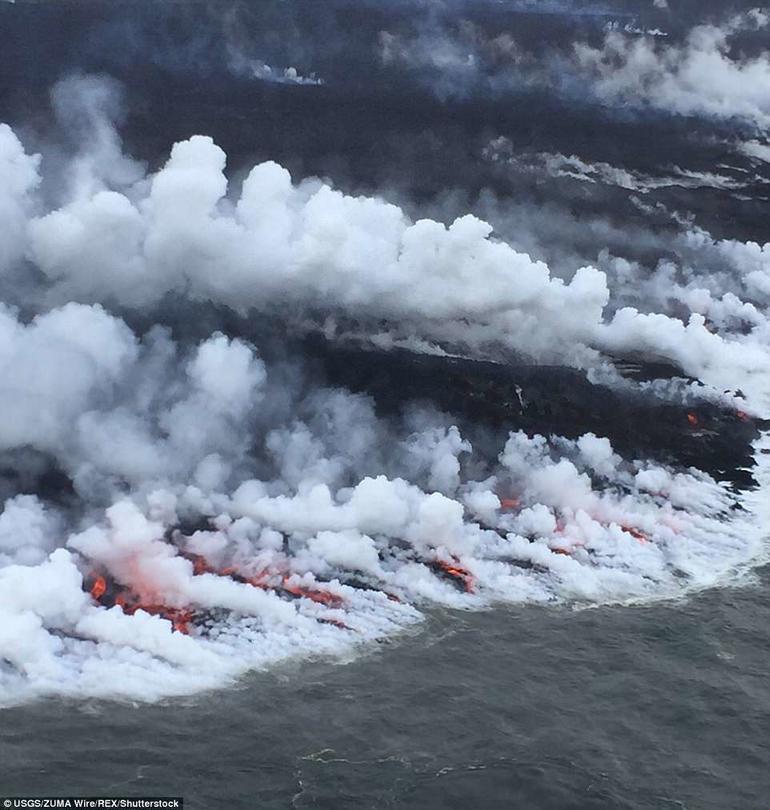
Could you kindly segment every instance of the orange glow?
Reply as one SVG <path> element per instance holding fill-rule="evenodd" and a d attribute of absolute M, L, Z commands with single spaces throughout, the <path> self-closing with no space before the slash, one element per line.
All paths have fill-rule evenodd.
<path fill-rule="evenodd" d="M 513 497 L 509 498 L 504 498 L 500 500 L 502 510 L 503 509 L 518 509 L 520 506 L 520 499 Z"/>
<path fill-rule="evenodd" d="M 297 584 L 290 584 L 285 579 L 281 587 L 284 591 L 294 596 L 307 598 L 317 603 L 331 607 L 340 607 L 343 603 L 342 598 L 336 594 L 323 590 L 317 589 L 313 589 Z"/>
<path fill-rule="evenodd" d="M 744 422 L 749 422 L 751 418 L 750 418 L 748 414 L 740 410 L 736 410 L 736 415 L 738 419 Z"/>
<path fill-rule="evenodd" d="M 193 570 L 195 575 L 210 573 L 220 576 L 225 576 L 237 582 L 265 590 L 275 589 L 275 585 L 270 584 L 271 574 L 267 571 L 263 571 L 253 576 L 248 577 L 240 573 L 236 567 L 230 566 L 220 569 L 216 569 L 201 555 L 190 554 L 185 556 L 193 562 Z M 280 590 L 299 598 L 307 598 L 319 604 L 335 608 L 343 605 L 344 600 L 338 595 L 318 587 L 309 587 L 288 583 L 288 578 L 284 577 L 279 586 Z"/>
<path fill-rule="evenodd" d="M 200 575 L 206 573 L 216 573 L 205 558 L 201 555 L 193 554 L 187 557 L 193 562 L 193 571 L 194 575 Z"/>
<path fill-rule="evenodd" d="M 346 624 L 342 621 L 338 619 L 329 617 L 321 617 L 317 619 L 320 623 L 330 624 L 337 627 L 341 629 L 350 630 L 351 628 Z"/>
<path fill-rule="evenodd" d="M 174 608 L 162 604 L 150 603 L 144 603 L 139 595 L 127 588 L 112 581 L 109 584 L 105 576 L 96 575 L 89 592 L 96 601 L 108 607 L 116 605 L 127 615 L 132 615 L 139 610 L 143 610 L 148 613 L 159 616 L 171 622 L 173 630 L 186 634 L 190 633 L 190 623 L 194 616 L 193 610 L 187 609 Z"/>
<path fill-rule="evenodd" d="M 449 576 L 461 583 L 468 594 L 474 592 L 474 579 L 472 574 L 466 569 L 459 565 L 459 561 L 455 560 L 454 564 L 440 560 L 436 560 L 435 565 L 442 571 Z"/>
<path fill-rule="evenodd" d="M 121 606 L 125 614 L 132 615 L 140 610 L 152 615 L 156 615 L 171 622 L 173 630 L 188 635 L 190 631 L 190 623 L 194 617 L 193 611 L 189 609 L 179 608 L 175 608 L 160 604 L 144 604 L 137 600 L 132 603 L 125 602 Z"/>
<path fill-rule="evenodd" d="M 695 413 L 689 412 L 687 415 L 687 419 L 689 423 L 692 427 L 698 427 L 700 423 L 699 419 Z"/>
<path fill-rule="evenodd" d="M 621 530 L 629 534 L 633 537 L 639 542 L 643 544 L 649 542 L 649 538 L 647 534 L 641 530 L 635 527 L 622 525 Z"/>
<path fill-rule="evenodd" d="M 172 627 L 174 631 L 189 635 L 190 631 L 190 623 L 194 617 L 194 612 L 190 609 L 170 607 L 162 604 L 143 604 L 140 599 L 134 595 L 129 593 L 126 597 L 117 597 L 116 602 L 127 615 L 132 615 L 141 610 L 149 614 L 158 616 L 171 622 Z"/>
<path fill-rule="evenodd" d="M 119 606 L 125 612 L 130 614 L 134 610 L 133 605 L 137 600 L 133 597 L 123 593 L 119 593 L 115 599 L 115 604 Z"/>
<path fill-rule="evenodd" d="M 144 597 L 135 591 L 101 575 L 92 574 L 84 587 L 90 586 L 90 593 L 95 600 L 106 607 L 118 606 L 126 615 L 133 615 L 139 610 L 168 620 L 175 632 L 189 634 L 196 615 L 194 609 L 186 607 L 173 607 Z M 234 565 L 219 569 L 211 564 L 203 555 L 181 552 L 180 555 L 192 563 L 194 576 L 206 574 L 227 577 L 236 582 L 265 590 L 278 591 L 300 598 L 305 598 L 330 608 L 338 608 L 344 605 L 344 598 L 318 585 L 304 585 L 290 582 L 288 577 L 275 571 L 264 570 L 252 576 L 243 575 Z M 330 617 L 318 617 L 318 621 L 329 623 L 344 629 L 351 629 L 340 620 Z"/>
<path fill-rule="evenodd" d="M 248 577 L 240 573 L 236 567 L 230 566 L 217 570 L 201 555 L 184 555 L 193 562 L 194 574 L 212 573 L 221 576 L 226 576 L 238 582 L 265 590 L 270 590 L 276 587 L 270 583 L 271 574 L 267 571 L 263 571 L 256 575 Z M 278 587 L 285 592 L 299 598 L 307 598 L 314 602 L 335 608 L 343 605 L 344 601 L 340 596 L 318 587 L 308 587 L 296 584 L 290 584 L 285 576 Z"/>
<path fill-rule="evenodd" d="M 106 579 L 100 575 L 93 575 L 94 579 L 90 589 L 91 596 L 97 601 L 105 594 L 107 587 Z"/>
<path fill-rule="evenodd" d="M 253 587 L 264 589 L 269 589 L 270 586 L 269 581 L 271 578 L 271 573 L 267 571 L 263 571 L 258 574 L 251 577 L 246 578 L 245 582 Z"/>

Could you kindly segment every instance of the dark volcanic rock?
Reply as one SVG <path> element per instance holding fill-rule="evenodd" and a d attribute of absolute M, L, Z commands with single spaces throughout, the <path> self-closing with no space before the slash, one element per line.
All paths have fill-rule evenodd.
<path fill-rule="evenodd" d="M 411 353 L 400 349 L 388 352 L 335 346 L 315 341 L 309 350 L 320 360 L 329 382 L 372 395 L 381 413 L 395 413 L 413 401 L 428 401 L 468 425 L 483 424 L 495 428 L 574 438 L 588 432 L 607 437 L 619 453 L 632 457 L 649 457 L 683 467 L 693 466 L 741 486 L 751 485 L 752 442 L 758 435 L 757 425 L 742 415 L 703 401 L 696 406 L 677 405 L 634 390 L 629 392 L 591 383 L 582 371 L 558 366 L 505 365 L 489 362 Z"/>

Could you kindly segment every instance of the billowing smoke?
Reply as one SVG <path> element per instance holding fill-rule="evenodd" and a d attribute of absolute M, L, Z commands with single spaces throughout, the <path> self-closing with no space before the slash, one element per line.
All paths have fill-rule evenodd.
<path fill-rule="evenodd" d="M 697 306 L 686 322 L 627 307 L 605 316 L 610 294 L 605 274 L 593 266 L 580 267 L 567 283 L 551 274 L 546 265 L 491 237 L 492 226 L 471 215 L 461 216 L 448 226 L 428 219 L 411 221 L 400 208 L 377 198 L 349 196 L 316 179 L 294 184 L 287 170 L 270 161 L 250 170 L 237 197 L 229 196 L 225 154 L 208 137 L 196 136 L 175 145 L 163 169 L 127 184 L 99 172 L 99 161 L 76 160 L 78 167 L 88 166 L 87 182 L 80 171 L 70 200 L 56 209 L 29 218 L 26 243 L 15 246 L 45 279 L 43 300 L 50 305 L 66 301 L 101 302 L 131 309 L 154 307 L 171 294 L 221 304 L 243 314 L 276 311 L 320 319 L 333 331 L 337 318 L 399 323 L 398 332 L 474 350 L 491 342 L 538 362 L 559 362 L 585 368 L 605 366 L 599 353 L 641 350 L 670 359 L 690 375 L 712 385 L 736 389 L 744 377 L 764 378 L 770 368 L 770 352 L 740 333 L 724 337 L 710 332 Z M 24 212 L 42 207 L 33 192 L 38 184 L 38 157 L 25 154 L 15 134 L 6 127 L 0 134 L 0 147 L 11 178 L 5 203 L 18 223 Z M 102 133 L 98 141 L 100 150 L 116 144 Z M 120 155 L 108 165 L 135 164 Z"/>
<path fill-rule="evenodd" d="M 676 364 L 682 377 L 654 395 L 675 409 L 696 403 L 680 430 L 708 437 L 698 409 L 707 405 L 743 424 L 768 413 L 770 365 L 764 310 L 738 297 L 747 287 L 766 296 L 764 248 L 711 240 L 701 251 L 752 269 L 706 306 L 686 281 L 678 286 L 687 317 L 613 304 L 620 274 L 585 265 L 566 282 L 538 261 L 494 236 L 490 225 L 471 215 L 450 223 L 412 218 L 382 198 L 346 195 L 320 179 L 295 182 L 279 164 L 265 161 L 249 171 L 240 188 L 229 190 L 225 154 L 209 137 L 197 135 L 174 145 L 165 164 L 152 173 L 124 154 L 115 127 L 114 86 L 89 78 L 67 80 L 53 92 L 59 115 L 86 126 L 78 153 L 61 168 L 58 154 L 33 155 L 9 126 L 0 127 L 0 285 L 7 303 L 0 312 L 0 457 L 5 508 L 0 516 L 0 701 L 56 694 L 154 699 L 223 685 L 247 671 L 290 656 L 343 651 L 397 633 L 418 620 L 425 605 L 480 609 L 500 602 L 595 604 L 671 597 L 729 580 L 761 558 L 763 547 L 758 501 L 721 479 L 687 464 L 620 454 L 608 439 L 589 429 L 568 437 L 515 427 L 515 417 L 547 419 L 549 405 L 515 386 L 497 431 L 423 403 L 387 414 L 375 398 L 332 385 L 292 349 L 295 334 L 334 346 L 353 334 L 367 349 L 409 345 L 446 358 L 453 353 L 573 367 L 610 392 L 634 387 L 621 376 L 623 354 Z M 750 317 L 751 329 L 735 329 L 731 319 Z M 658 289 L 668 277 L 662 268 L 649 287 Z M 49 181 L 45 170 L 52 162 L 61 182 Z"/>
<path fill-rule="evenodd" d="M 600 103 L 610 110 L 643 111 L 650 108 L 672 114 L 722 119 L 739 119 L 764 132 L 770 123 L 770 56 L 766 50 L 737 48 L 736 37 L 766 29 L 769 20 L 766 12 L 758 8 L 714 22 L 696 24 L 682 37 L 670 37 L 661 29 L 639 27 L 638 22 L 612 19 L 604 24 L 601 42 L 594 45 L 595 32 L 588 31 L 569 47 L 553 45 L 532 49 L 514 25 L 510 31 L 489 33 L 469 19 L 457 21 L 455 16 L 434 14 L 420 21 L 413 31 L 395 32 L 383 31 L 380 36 L 380 60 L 385 67 L 407 71 L 442 99 L 491 95 L 500 99 L 532 92 L 544 95 L 555 92 L 565 100 L 585 104 Z"/>
<path fill-rule="evenodd" d="M 613 186 L 644 195 L 657 190 L 675 187 L 689 189 L 710 188 L 729 191 L 746 189 L 760 178 L 754 175 L 737 178 L 715 172 L 696 172 L 675 166 L 666 175 L 650 176 L 638 171 L 629 170 L 601 161 L 591 162 L 574 155 L 537 152 L 528 154 L 517 154 L 510 140 L 501 136 L 492 140 L 482 151 L 483 158 L 500 166 L 510 167 L 513 171 L 545 175 L 556 178 L 568 178 L 587 183 Z M 740 147 L 750 154 L 756 150 L 757 144 L 748 142 Z"/>
<path fill-rule="evenodd" d="M 756 9 L 732 18 L 719 25 L 711 24 L 695 26 L 681 45 L 665 44 L 659 45 L 655 38 L 629 38 L 616 31 L 610 31 L 600 49 L 578 44 L 575 52 L 578 68 L 590 77 L 595 94 L 604 101 L 647 106 L 685 115 L 703 115 L 724 118 L 742 118 L 764 129 L 770 124 L 770 57 L 766 51 L 754 57 L 736 58 L 731 54 L 731 39 L 738 31 L 767 28 L 769 18 L 765 12 Z"/>

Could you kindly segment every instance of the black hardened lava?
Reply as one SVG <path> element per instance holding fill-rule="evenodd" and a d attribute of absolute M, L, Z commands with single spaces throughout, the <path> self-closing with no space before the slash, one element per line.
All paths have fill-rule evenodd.
<path fill-rule="evenodd" d="M 616 450 L 629 458 L 648 457 L 683 467 L 693 466 L 740 487 L 752 486 L 752 442 L 759 435 L 757 423 L 745 415 L 704 402 L 689 406 L 673 404 L 637 391 L 626 392 L 591 383 L 582 371 L 556 366 L 506 365 L 490 362 L 412 353 L 404 350 L 380 351 L 368 348 L 343 347 L 315 339 L 307 349 L 321 364 L 329 383 L 372 395 L 382 413 L 396 413 L 410 402 L 427 401 L 457 418 L 462 423 L 487 425 L 494 428 L 574 438 L 588 432 L 609 438 Z"/>

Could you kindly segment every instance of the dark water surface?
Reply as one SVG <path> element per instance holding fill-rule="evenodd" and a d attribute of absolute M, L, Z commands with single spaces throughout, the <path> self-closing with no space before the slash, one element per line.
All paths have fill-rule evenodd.
<path fill-rule="evenodd" d="M 307 662 L 253 676 L 236 688 L 158 706 L 48 701 L 0 712 L 0 795 L 184 795 L 187 808 L 686 808 L 690 810 L 760 809 L 770 806 L 770 682 L 767 671 L 770 630 L 770 568 L 745 587 L 707 591 L 686 602 L 583 610 L 525 608 L 477 613 L 435 613 L 414 633 L 347 663 Z"/>
<path fill-rule="evenodd" d="M 305 661 L 251 676 L 234 688 L 154 705 L 50 700 L 0 711 L 0 795 L 184 796 L 188 810 L 283 808 L 448 810 L 643 808 L 691 810 L 761 810 L 770 806 L 770 567 L 743 587 L 709 590 L 685 602 L 582 610 L 524 607 L 478 613 L 435 611 L 414 632 L 368 650 L 352 661 Z M 124 83 L 127 111 L 120 128 L 127 150 L 153 168 L 163 163 L 173 140 L 209 133 L 227 150 L 234 175 L 255 160 L 278 159 L 300 177 L 328 174 L 341 189 L 382 194 L 417 210 L 431 201 L 443 220 L 473 209 L 481 192 L 493 193 L 502 213 L 492 220 L 501 235 L 572 271 L 607 248 L 653 267 L 673 242 L 647 240 L 647 231 L 679 232 L 656 208 L 684 213 L 716 237 L 767 241 L 768 171 L 730 146 L 751 136 L 737 124 L 604 108 L 588 99 L 538 93 L 501 99 L 479 87 L 477 96 L 446 102 L 425 90 L 418 72 L 387 73 L 378 55 L 379 32 L 408 30 L 413 9 L 402 3 L 294 2 L 56 2 L 0 4 L 0 36 L 4 57 L 0 83 L 0 118 L 16 125 L 34 147 L 59 140 L 75 149 L 79 132 L 56 134 L 47 94 L 57 80 L 75 73 L 106 73 Z M 673 168 L 754 177 L 754 190 L 661 188 L 644 195 L 650 213 L 641 215 L 634 192 L 562 177 L 534 176 L 483 158 L 485 147 L 502 135 L 524 154 L 562 153 L 658 176 L 669 176 Z M 476 24 L 495 32 L 512 30 L 535 53 L 602 36 L 604 20 L 489 19 L 512 5 L 497 3 L 475 13 Z M 229 7 L 238 8 L 249 58 L 316 71 L 328 81 L 320 88 L 257 82 L 228 68 L 229 27 L 221 19 Z M 697 23 L 748 4 L 671 0 L 664 22 L 673 42 Z M 614 17 L 628 10 L 643 25 L 663 25 L 650 0 L 607 0 Z M 591 225 L 593 215 L 604 217 L 615 230 Z M 519 225 L 519 209 L 536 211 Z"/>

